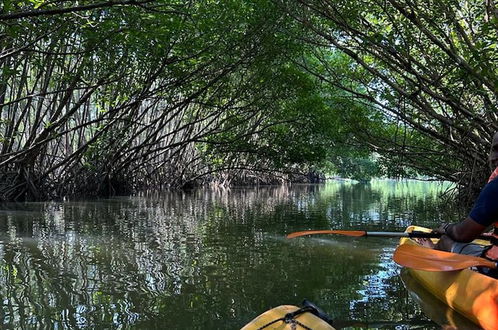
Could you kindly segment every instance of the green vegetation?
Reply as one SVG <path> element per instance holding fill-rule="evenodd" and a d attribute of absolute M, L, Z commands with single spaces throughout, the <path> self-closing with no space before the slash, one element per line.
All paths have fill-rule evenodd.
<path fill-rule="evenodd" d="M 239 1 L 177 1 L 173 0 L 97 1 L 11 0 L 0 3 L 0 200 L 52 198 L 68 195 L 107 195 L 159 187 L 185 187 L 210 182 L 221 184 L 305 180 L 331 172 L 362 180 L 382 175 L 394 177 L 429 176 L 458 183 L 462 187 L 479 188 L 487 174 L 487 147 L 496 128 L 497 65 L 496 46 L 497 10 L 490 1 L 425 1 L 415 4 L 410 1 L 354 1 L 330 2 L 263 0 Z"/>

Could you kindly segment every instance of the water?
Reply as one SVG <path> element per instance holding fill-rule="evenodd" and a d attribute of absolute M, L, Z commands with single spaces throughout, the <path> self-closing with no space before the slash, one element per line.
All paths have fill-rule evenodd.
<path fill-rule="evenodd" d="M 331 182 L 324 185 L 294 185 L 289 187 L 242 188 L 223 191 L 199 190 L 189 193 L 168 193 L 87 201 L 9 204 L 0 205 L 0 325 L 13 328 L 102 328 L 237 329 L 265 310 L 283 304 L 300 304 L 304 298 L 313 301 L 337 321 L 338 327 L 377 327 L 399 329 L 414 327 L 439 328 L 416 303 L 399 277 L 400 268 L 390 260 L 398 239 L 321 236 L 285 239 L 288 232 L 311 229 L 362 229 L 380 231 L 402 231 L 411 224 L 435 227 L 444 217 L 437 195 L 447 187 L 438 183 L 375 181 L 368 185 L 345 182 Z"/>

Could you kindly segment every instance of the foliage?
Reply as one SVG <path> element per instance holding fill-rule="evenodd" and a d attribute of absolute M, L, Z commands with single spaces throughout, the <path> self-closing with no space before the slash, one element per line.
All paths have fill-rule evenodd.
<path fill-rule="evenodd" d="M 0 84 L 1 128 L 0 174 L 6 184 L 0 187 L 1 199 L 45 198 L 73 194 L 100 194 L 163 186 L 181 186 L 208 177 L 210 173 L 229 171 L 234 177 L 241 166 L 252 172 L 305 171 L 305 164 L 315 163 L 326 158 L 330 132 L 324 125 L 331 120 L 313 80 L 301 71 L 294 59 L 302 55 L 307 46 L 295 38 L 304 29 L 269 1 L 224 1 L 222 5 L 207 1 L 186 2 L 161 0 L 155 1 L 92 2 L 11 1 L 4 3 L 2 18 L 1 70 L 4 84 Z"/>
<path fill-rule="evenodd" d="M 459 183 L 466 187 L 479 187 L 485 179 L 487 172 L 487 151 L 491 137 L 498 128 L 496 115 L 497 80 L 496 45 L 497 11 L 493 2 L 471 1 L 430 1 L 390 0 L 385 2 L 348 0 L 340 2 L 324 2 L 304 1 L 278 2 L 281 7 L 319 38 L 315 61 L 309 63 L 308 70 L 328 83 L 345 91 L 358 100 L 369 103 L 372 112 L 382 114 L 387 130 L 370 125 L 362 137 L 375 151 L 389 159 L 396 159 L 406 166 L 436 177 Z M 329 49 L 344 53 L 351 61 L 346 70 L 334 60 L 330 60 Z"/>
<path fill-rule="evenodd" d="M 262 0 L 193 1 L 153 0 L 109 2 L 81 1 L 4 0 L 0 14 L 0 178 L 0 199 L 46 198 L 77 194 L 127 191 L 152 187 L 179 187 L 204 182 L 266 176 L 269 181 L 334 169 L 350 177 L 369 177 L 380 174 L 399 177 L 422 175 L 458 182 L 463 186 L 478 187 L 486 175 L 488 141 L 496 129 L 497 64 L 496 47 L 496 11 L 491 3 L 424 0 L 420 6 L 406 0 L 329 2 Z"/>

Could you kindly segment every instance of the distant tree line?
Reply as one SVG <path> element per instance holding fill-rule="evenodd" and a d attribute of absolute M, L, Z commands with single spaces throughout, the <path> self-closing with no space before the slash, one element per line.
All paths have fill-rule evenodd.
<path fill-rule="evenodd" d="M 473 195 L 485 179 L 489 140 L 496 129 L 497 57 L 497 10 L 492 1 L 298 1 L 262 0 L 240 1 L 185 1 L 163 0 L 97 1 L 6 0 L 0 6 L 0 200 L 46 199 L 70 195 L 104 195 L 167 187 L 186 187 L 209 182 L 221 184 L 272 182 L 320 177 L 322 172 L 333 171 L 356 177 L 377 175 L 404 176 L 425 175 L 458 183 Z"/>

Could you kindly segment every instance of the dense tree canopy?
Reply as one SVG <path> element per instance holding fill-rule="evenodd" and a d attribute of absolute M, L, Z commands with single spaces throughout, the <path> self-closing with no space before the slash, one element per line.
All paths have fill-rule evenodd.
<path fill-rule="evenodd" d="M 152 187 L 179 187 L 208 182 L 272 182 L 276 179 L 296 179 L 300 174 L 333 172 L 362 179 L 377 175 L 404 176 L 424 175 L 478 187 L 486 176 L 488 142 L 496 128 L 497 65 L 497 9 L 491 1 L 324 1 L 235 0 L 219 1 L 185 1 L 161 0 L 108 1 L 9 0 L 0 4 L 0 199 L 47 198 L 77 194 L 111 194 Z"/>
<path fill-rule="evenodd" d="M 498 11 L 493 1 L 413 1 L 409 0 L 367 1 L 302 1 L 281 2 L 281 7 L 318 37 L 322 46 L 316 48 L 316 62 L 306 66 L 308 71 L 330 84 L 350 93 L 352 97 L 367 103 L 371 112 L 382 114 L 385 126 L 366 125 L 361 128 L 361 140 L 386 158 L 387 162 L 394 161 L 417 170 L 417 172 L 460 183 L 463 187 L 479 187 L 489 173 L 487 163 L 487 154 L 491 138 L 497 128 L 496 100 L 498 91 L 497 44 Z M 327 49 L 333 49 L 347 55 L 353 64 L 349 65 L 347 70 L 331 60 Z"/>

